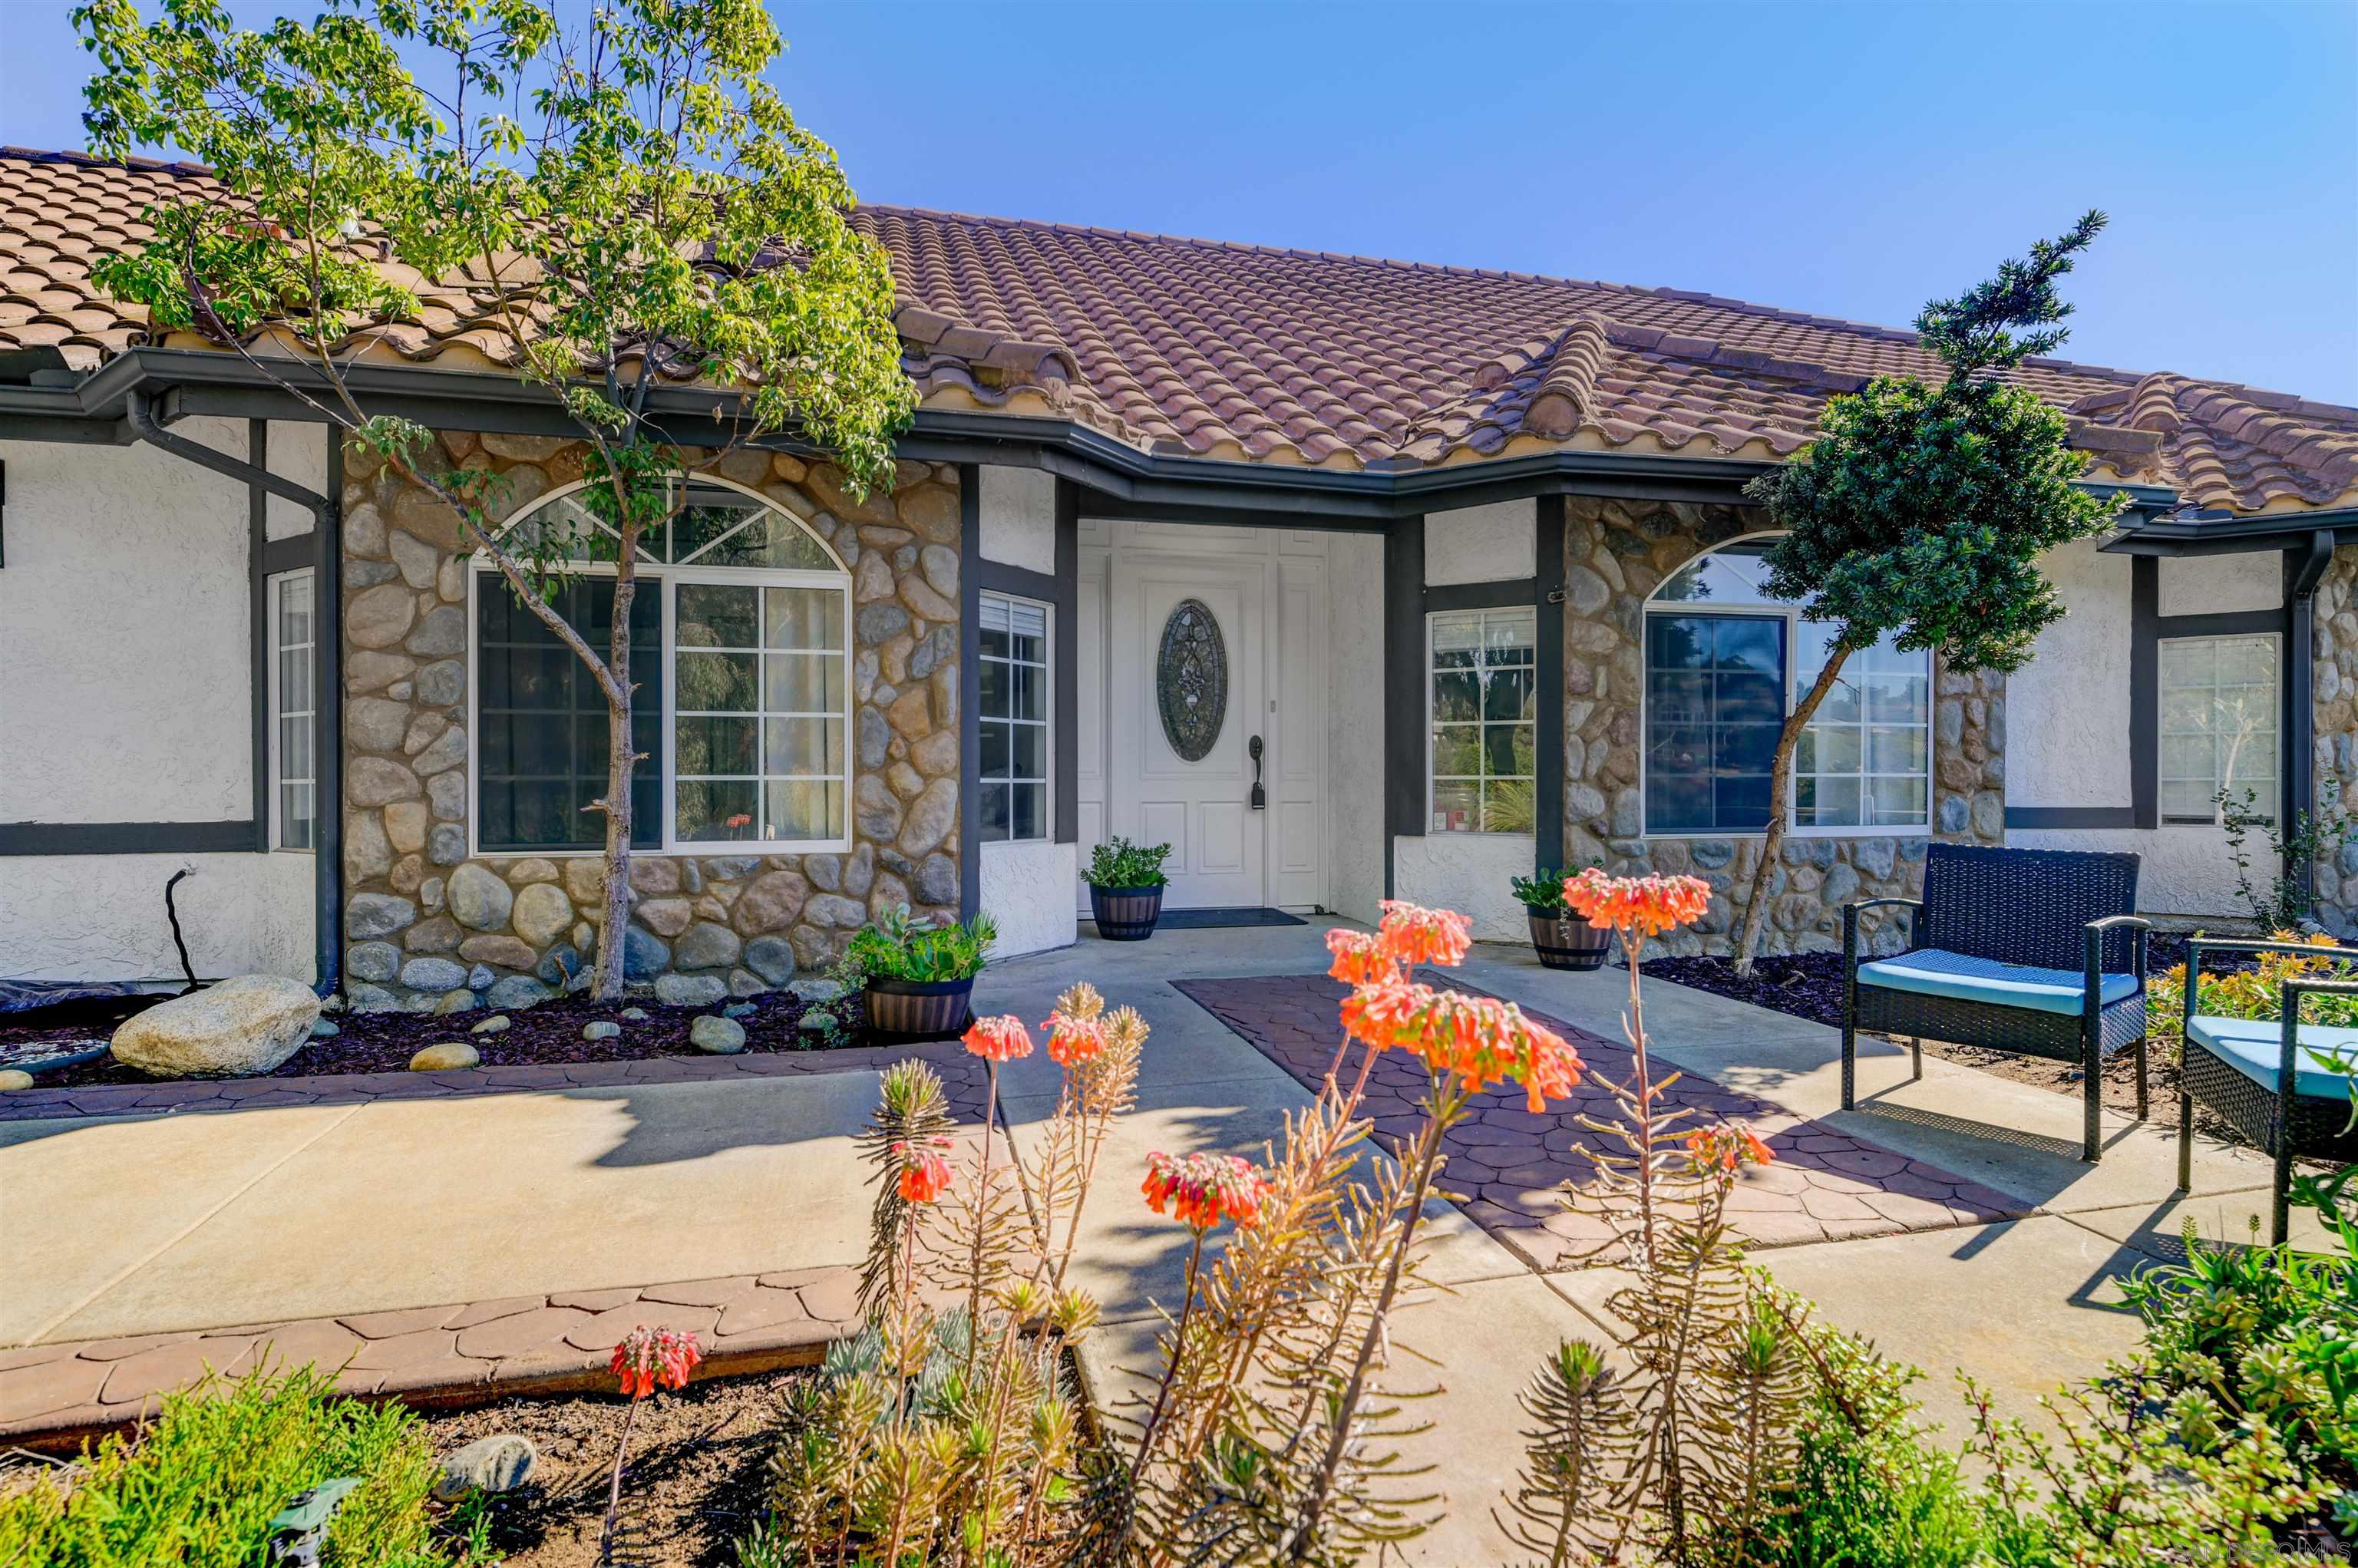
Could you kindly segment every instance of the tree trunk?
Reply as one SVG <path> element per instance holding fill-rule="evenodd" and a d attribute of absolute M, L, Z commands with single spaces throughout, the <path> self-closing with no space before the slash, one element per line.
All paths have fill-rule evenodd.
<path fill-rule="evenodd" d="M 611 680 L 607 688 L 610 738 L 606 796 L 593 807 L 605 814 L 603 907 L 593 979 L 592 994 L 598 1001 L 618 1001 L 623 995 L 626 939 L 631 903 L 629 878 L 633 823 L 632 788 L 636 755 L 633 748 L 633 688 L 630 677 L 631 611 L 635 594 L 635 550 L 641 529 L 625 524 L 621 533 L 607 663 Z"/>
<path fill-rule="evenodd" d="M 1755 869 L 1736 948 L 1736 970 L 1738 978 L 1748 978 L 1753 969 L 1756 950 L 1767 911 L 1767 888 L 1779 858 L 1790 813 L 1791 765 L 1798 741 L 1838 676 L 1851 650 L 1839 642 L 1829 649 L 1827 660 L 1813 684 L 1784 722 L 1773 759 L 1769 813 L 1759 860 Z"/>

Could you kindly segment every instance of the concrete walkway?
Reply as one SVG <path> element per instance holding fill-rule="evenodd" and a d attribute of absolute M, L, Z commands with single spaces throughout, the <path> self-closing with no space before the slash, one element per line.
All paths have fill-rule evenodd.
<path fill-rule="evenodd" d="M 21 1120 L 0 1125 L 0 1432 L 12 1423 L 11 1379 L 42 1366 L 81 1387 L 90 1346 L 143 1354 L 225 1336 L 261 1354 L 269 1324 L 340 1322 L 441 1336 L 512 1318 L 499 1343 L 589 1364 L 604 1325 L 588 1320 L 622 1306 L 725 1317 L 731 1304 L 806 1339 L 839 1316 L 839 1281 L 864 1250 L 867 1194 L 849 1139 L 875 1098 L 875 1073 L 868 1061 L 850 1071 L 220 1111 Z M 2211 1235 L 2238 1238 L 2265 1202 L 2266 1165 L 2250 1153 L 2202 1146 L 2194 1199 L 2173 1204 L 2174 1152 L 2161 1128 L 2108 1119 L 2106 1159 L 2093 1170 L 2077 1161 L 2078 1100 L 1930 1058 L 1913 1084 L 1902 1052 L 1878 1048 L 1862 1065 L 1863 1106 L 1841 1113 L 1832 1030 L 1658 982 L 1647 989 L 1649 1023 L 1663 1058 L 1855 1140 L 1986 1185 L 2027 1217 L 1764 1249 L 1754 1256 L 1839 1322 L 1932 1374 L 1923 1391 L 1936 1416 L 1960 1417 L 1949 1372 L 1967 1365 L 2017 1411 L 2055 1383 L 2092 1373 L 2136 1336 L 2112 1283 L 2124 1271 L 2172 1252 L 2182 1211 Z M 1088 1212 L 1079 1267 L 1108 1314 L 1091 1364 L 1118 1390 L 1120 1368 L 1150 1364 L 1157 1303 L 1176 1305 L 1185 1232 L 1144 1209 L 1135 1178 L 1149 1150 L 1260 1152 L 1307 1097 L 1292 1074 L 1168 982 L 1315 973 L 1325 966 L 1321 925 L 1164 933 L 1141 945 L 1097 942 L 993 968 L 978 986 L 977 1007 L 1037 1020 L 1079 979 L 1141 1010 L 1152 1026 L 1138 1109 L 1121 1128 Z M 1513 1391 L 1562 1336 L 1598 1337 L 1609 1280 L 1595 1271 L 1546 1271 L 1438 1200 L 1427 1214 L 1431 1278 L 1447 1288 L 1402 1314 L 1401 1385 L 1444 1390 L 1417 1411 L 1438 1429 L 1412 1444 L 1452 1516 L 1408 1556 L 1438 1564 L 1505 1558 L 1488 1509 L 1520 1455 Z M 1546 972 L 1523 949 L 1480 947 L 1462 972 L 1470 983 L 1614 1040 L 1627 976 Z M 1009 1135 L 1026 1147 L 1054 1104 L 1057 1069 L 1041 1054 L 1005 1071 L 1001 1087 Z"/>

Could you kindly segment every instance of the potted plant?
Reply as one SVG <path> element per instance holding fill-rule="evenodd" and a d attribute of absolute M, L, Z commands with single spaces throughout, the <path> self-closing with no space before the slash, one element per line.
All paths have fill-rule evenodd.
<path fill-rule="evenodd" d="M 1577 871 L 1541 871 L 1534 876 L 1512 878 L 1513 893 L 1525 904 L 1533 947 L 1544 968 L 1566 970 L 1593 970 L 1600 968 L 1607 952 L 1612 928 L 1594 925 L 1565 906 L 1563 891 L 1563 881 Z"/>
<path fill-rule="evenodd" d="M 961 1032 L 970 1021 L 969 995 L 996 937 L 995 923 L 984 913 L 958 924 L 912 923 L 905 905 L 887 910 L 853 935 L 838 973 L 848 986 L 856 983 L 861 991 L 868 1026 L 878 1033 L 906 1036 L 943 1036 Z"/>
<path fill-rule="evenodd" d="M 1169 843 L 1141 848 L 1122 837 L 1097 845 L 1085 877 L 1090 886 L 1093 918 L 1103 939 L 1117 941 L 1144 940 L 1151 935 L 1159 918 L 1167 879 L 1162 868 L 1173 849 Z"/>

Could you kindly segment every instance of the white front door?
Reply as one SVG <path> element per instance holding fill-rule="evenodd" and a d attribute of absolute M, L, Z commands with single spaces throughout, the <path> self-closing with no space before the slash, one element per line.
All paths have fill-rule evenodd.
<path fill-rule="evenodd" d="M 1109 831 L 1142 844 L 1169 843 L 1167 908 L 1258 906 L 1268 901 L 1265 876 L 1269 812 L 1250 805 L 1256 772 L 1252 751 L 1264 712 L 1267 561 L 1124 549 L 1115 553 L 1108 624 L 1109 650 L 1107 819 Z M 1217 652 L 1226 692 L 1196 688 L 1197 700 L 1217 702 L 1217 732 L 1193 760 L 1174 743 L 1161 714 L 1163 648 L 1174 614 L 1184 604 L 1207 611 L 1216 635 L 1198 649 Z M 1202 708 L 1200 722 L 1208 729 L 1215 715 Z"/>

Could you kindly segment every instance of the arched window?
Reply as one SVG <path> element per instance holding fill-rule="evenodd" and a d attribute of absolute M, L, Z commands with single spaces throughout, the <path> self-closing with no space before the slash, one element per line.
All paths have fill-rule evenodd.
<path fill-rule="evenodd" d="M 1773 754 L 1785 716 L 1823 669 L 1828 629 L 1801 618 L 1796 605 L 1764 596 L 1765 557 L 1774 535 L 1733 540 L 1686 563 L 1658 587 L 1646 606 L 1643 746 L 1645 832 L 1655 837 L 1697 837 L 1759 833 L 1767 827 Z M 1851 655 L 1795 749 L 1792 831 L 1833 836 L 1925 831 L 1931 802 L 1931 659 L 1926 651 L 1899 652 L 1889 638 Z"/>
<path fill-rule="evenodd" d="M 633 611 L 633 748 L 644 756 L 633 783 L 634 846 L 688 854 L 719 847 L 768 853 L 849 848 L 850 576 L 826 541 L 764 496 L 698 479 L 673 520 L 642 537 Z M 603 819 L 587 807 L 605 792 L 608 731 L 606 703 L 592 676 L 484 562 L 474 571 L 475 848 L 487 855 L 594 849 L 602 847 Z M 509 531 L 553 529 L 581 566 L 561 584 L 552 602 L 595 649 L 605 647 L 614 606 L 614 567 L 587 546 L 592 531 L 612 535 L 580 503 L 579 486 L 543 500 L 507 525 Z"/>

